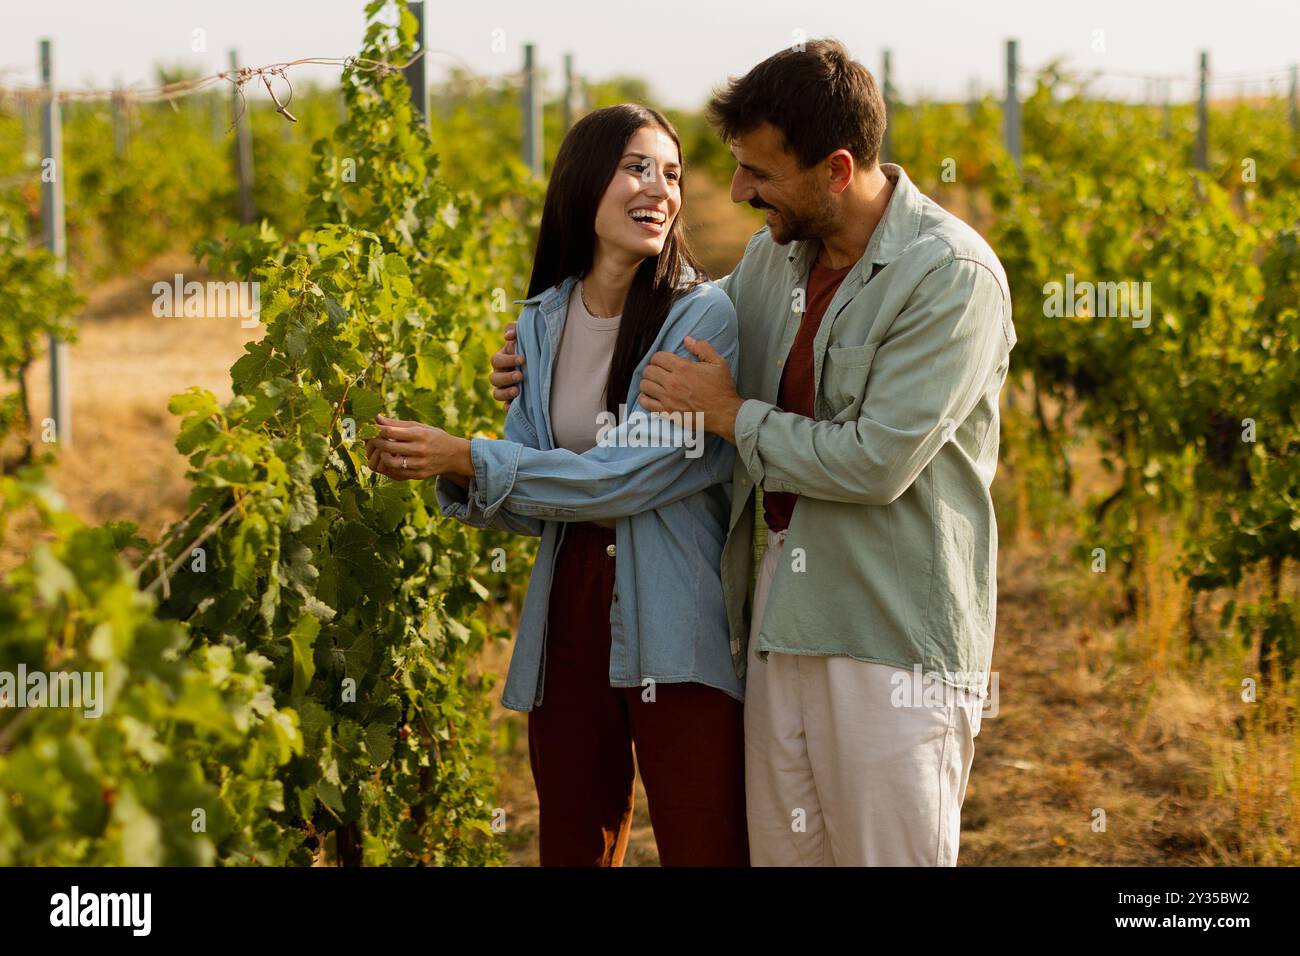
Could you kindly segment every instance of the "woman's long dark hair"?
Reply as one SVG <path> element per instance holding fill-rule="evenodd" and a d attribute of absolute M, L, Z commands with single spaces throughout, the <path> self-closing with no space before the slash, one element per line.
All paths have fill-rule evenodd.
<path fill-rule="evenodd" d="M 670 122 L 658 111 L 636 104 L 622 104 L 593 111 L 574 124 L 560 145 L 547 190 L 527 297 L 532 297 L 558 284 L 570 276 L 585 277 L 593 267 L 597 208 L 618 168 L 630 139 L 643 127 L 660 128 L 672 138 L 681 157 L 680 138 Z M 606 389 L 606 408 L 615 416 L 626 397 L 634 371 L 660 330 L 676 297 L 707 278 L 688 246 L 679 214 L 671 225 L 659 256 L 648 257 L 637 269 L 622 311 Z M 687 279 L 688 269 L 695 273 Z"/>

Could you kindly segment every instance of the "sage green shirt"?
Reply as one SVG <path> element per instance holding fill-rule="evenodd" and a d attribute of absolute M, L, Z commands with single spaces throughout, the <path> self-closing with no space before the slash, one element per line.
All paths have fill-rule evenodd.
<path fill-rule="evenodd" d="M 722 570 L 734 666 L 744 676 L 755 556 L 755 487 L 799 494 L 757 639 L 760 653 L 834 655 L 922 670 L 948 683 L 984 694 L 990 668 L 995 620 L 997 532 L 990 493 L 999 447 L 999 398 L 1015 339 L 1006 275 L 990 247 L 973 229 L 921 194 L 898 165 L 881 165 L 895 190 L 861 260 L 846 276 L 827 310 L 814 341 L 815 419 L 780 411 L 775 405 L 782 369 L 798 328 L 806 282 L 819 242 L 774 243 L 766 227 L 752 237 L 735 271 L 721 281 L 739 316 L 739 394 L 746 398 L 737 418 L 732 507 Z"/>

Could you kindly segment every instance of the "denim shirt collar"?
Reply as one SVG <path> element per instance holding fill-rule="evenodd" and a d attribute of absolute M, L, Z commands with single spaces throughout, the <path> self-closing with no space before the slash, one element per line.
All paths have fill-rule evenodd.
<path fill-rule="evenodd" d="M 556 285 L 542 291 L 533 296 L 522 299 L 514 300 L 514 304 L 521 305 L 539 305 L 543 312 L 554 311 L 559 305 L 566 302 L 571 291 L 573 283 L 577 281 L 577 276 L 569 276 Z"/>
<path fill-rule="evenodd" d="M 578 276 L 569 276 L 556 285 L 528 298 L 513 300 L 514 304 L 521 305 L 538 304 L 544 313 L 552 312 L 562 304 L 567 302 L 573 283 L 577 281 Z M 682 283 L 686 284 L 694 280 L 698 274 L 693 268 L 688 265 L 683 264 L 682 270 Z"/>
<path fill-rule="evenodd" d="M 545 327 L 553 350 L 557 350 L 560 336 L 567 310 L 567 304 L 574 284 L 578 281 L 576 276 L 569 276 L 557 284 L 531 297 L 515 302 L 526 307 L 535 306 L 540 309 Z"/>

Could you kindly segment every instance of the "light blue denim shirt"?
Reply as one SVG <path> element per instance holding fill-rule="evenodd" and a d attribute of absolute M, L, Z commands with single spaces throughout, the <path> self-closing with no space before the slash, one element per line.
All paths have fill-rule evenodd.
<path fill-rule="evenodd" d="M 552 378 L 574 276 L 528 300 L 517 324 L 517 347 L 529 369 L 507 414 L 503 440 L 472 439 L 471 452 L 475 473 L 466 490 L 440 477 L 435 487 L 442 514 L 479 528 L 492 528 L 542 537 L 524 603 L 502 702 L 506 708 L 527 712 L 544 701 L 546 631 L 554 565 L 567 521 L 615 520 L 615 591 L 610 613 L 612 641 L 609 670 L 610 686 L 639 687 L 646 681 L 703 683 L 743 701 L 743 681 L 733 665 L 720 570 L 729 517 L 735 448 L 720 437 L 695 431 L 687 448 L 682 423 L 652 416 L 660 432 L 658 446 L 635 437 L 651 418 L 637 402 L 642 372 L 654 353 L 663 349 L 690 358 L 682 340 L 687 336 L 708 340 L 736 373 L 738 363 L 737 318 L 729 297 L 712 283 L 704 283 L 677 297 L 655 341 L 635 370 L 627 395 L 628 418 L 595 447 L 581 455 L 555 447 L 549 415 Z"/>

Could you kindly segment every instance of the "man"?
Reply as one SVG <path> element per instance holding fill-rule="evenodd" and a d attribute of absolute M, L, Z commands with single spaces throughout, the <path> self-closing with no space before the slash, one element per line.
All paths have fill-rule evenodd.
<path fill-rule="evenodd" d="M 745 674 L 746 795 L 751 858 L 755 865 L 956 865 L 960 814 L 989 676 L 995 615 L 997 535 L 990 492 L 999 442 L 998 399 L 1015 339 L 1005 272 L 979 234 L 920 194 L 900 167 L 877 162 L 885 121 L 884 102 L 871 74 L 833 40 L 778 52 L 712 98 L 709 115 L 737 159 L 731 198 L 766 211 L 766 226 L 752 237 L 737 268 L 721 282 L 739 313 L 739 381 L 706 342 L 690 344 L 698 362 L 658 352 L 643 376 L 640 401 L 651 412 L 702 412 L 705 428 L 737 445 L 730 524 L 722 570 L 737 673 Z M 507 399 L 516 374 L 509 346 L 494 358 L 496 397 Z M 759 508 L 769 532 L 757 563 L 753 541 Z"/>

